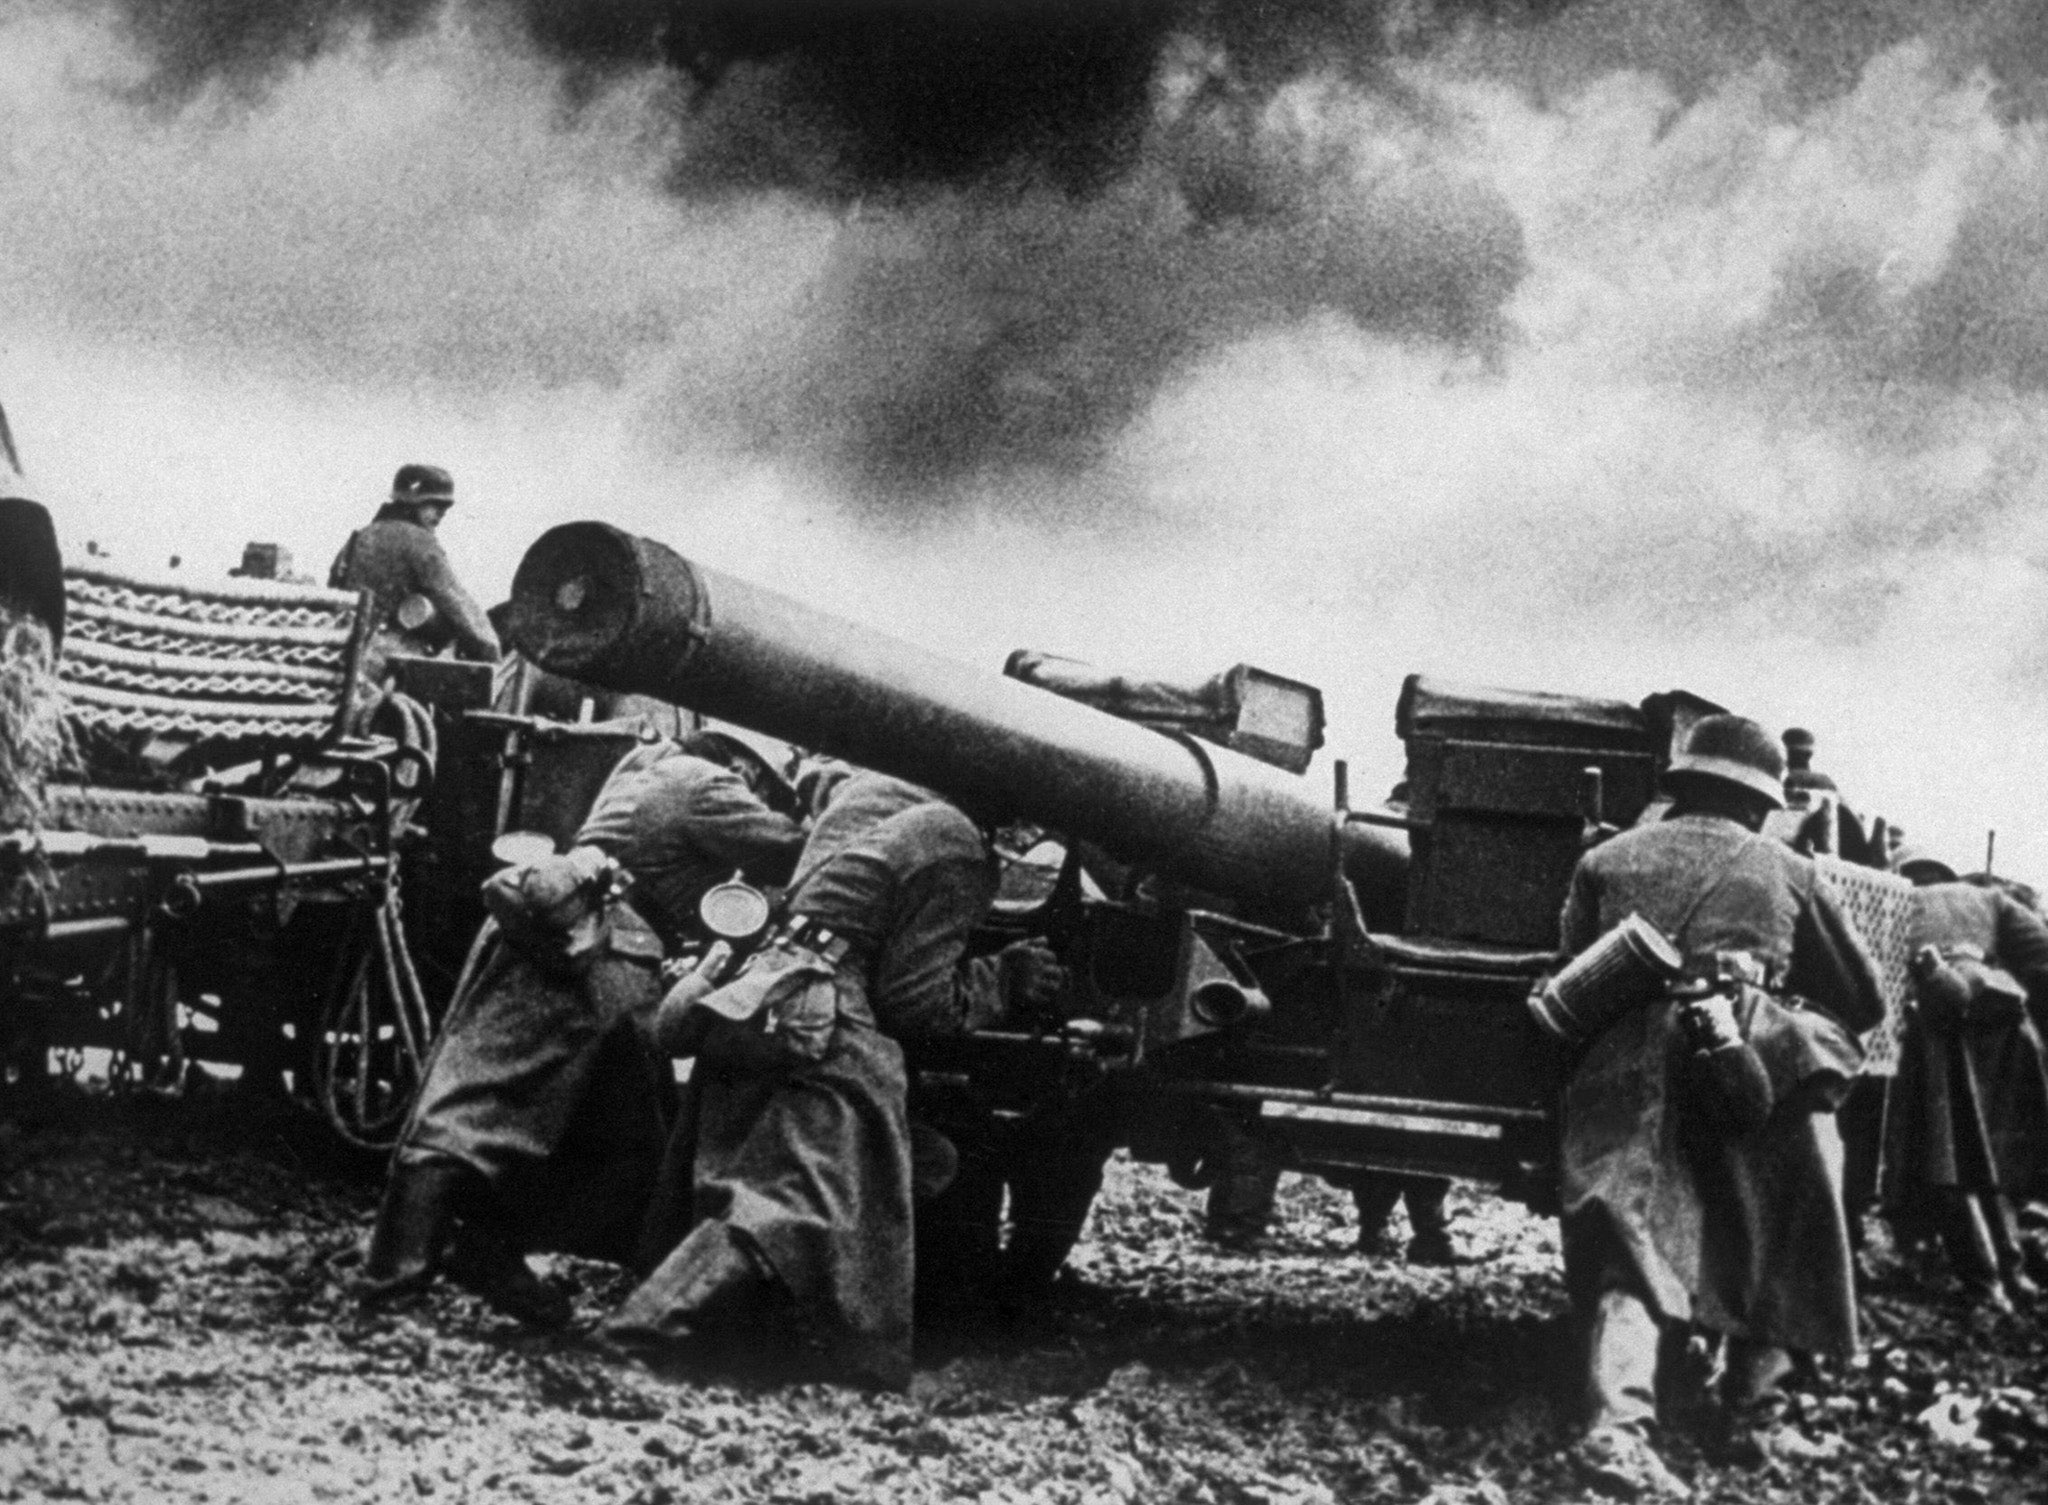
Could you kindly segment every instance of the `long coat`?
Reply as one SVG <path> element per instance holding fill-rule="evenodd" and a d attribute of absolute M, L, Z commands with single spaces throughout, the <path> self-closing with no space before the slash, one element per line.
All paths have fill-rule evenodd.
<path fill-rule="evenodd" d="M 663 743 L 630 753 L 608 779 L 576 837 L 578 844 L 596 845 L 617 859 L 634 877 L 627 899 L 672 950 L 693 931 L 703 893 L 738 872 L 754 885 L 784 884 L 804 844 L 804 832 L 793 820 L 767 807 L 735 772 Z"/>
<path fill-rule="evenodd" d="M 660 999 L 659 962 L 693 916 L 704 889 L 739 868 L 762 882 L 784 878 L 803 837 L 795 824 L 768 809 L 729 771 L 692 755 L 635 753 L 606 782 L 577 840 L 605 849 L 633 875 L 632 906 L 615 906 L 607 947 L 585 972 L 567 976 L 520 954 L 488 921 L 472 951 L 401 1141 L 399 1156 L 447 1155 L 474 1167 L 499 1193 L 495 1201 L 511 1232 L 530 1248 L 549 1248 L 627 1263 L 635 1253 L 675 1113 L 674 1073 L 653 1042 L 653 1017 Z"/>
<path fill-rule="evenodd" d="M 1886 1116 L 1884 1193 L 1889 1203 L 1907 1202 L 1918 1189 L 1950 1187 L 2027 1196 L 2039 1184 L 2048 1154 L 2048 1068 L 2037 1018 L 2025 1016 L 2007 1025 L 1953 1027 L 1917 1011 L 1909 1022 Z M 2022 982 L 2035 1009 L 2048 1001 L 2048 924 L 2005 893 L 1962 883 L 1946 883 L 1917 889 L 1910 945 L 1972 951 Z"/>
<path fill-rule="evenodd" d="M 377 664 L 369 673 L 374 679 L 386 652 L 432 655 L 452 642 L 460 658 L 495 663 L 501 648 L 488 616 L 458 581 L 434 529 L 412 519 L 409 509 L 388 504 L 370 524 L 353 532 L 331 566 L 330 587 L 370 591 L 375 601 Z M 425 598 L 434 608 L 434 616 L 416 631 L 405 627 L 396 618 L 402 602 L 413 596 Z"/>
<path fill-rule="evenodd" d="M 490 1186 L 501 1231 L 527 1250 L 548 1249 L 619 1261 L 629 1259 L 662 1156 L 672 1110 L 674 1086 L 652 1046 L 652 1016 L 660 997 L 660 944 L 649 929 L 623 908 L 614 913 L 611 940 L 579 976 L 562 975 L 521 954 L 487 921 L 473 948 L 395 1154 L 400 1162 L 445 1156 L 469 1165 Z"/>
<path fill-rule="evenodd" d="M 1626 1014 L 1592 1043 L 1570 1077 L 1565 1095 L 1562 1189 L 1567 1251 L 1600 1250 L 1602 1259 L 1618 1258 L 1659 1317 L 1783 1347 L 1838 1354 L 1854 1349 L 1856 1328 L 1851 1260 L 1840 1192 L 1841 1151 L 1831 1114 L 1862 1062 L 1856 1038 L 1884 1016 L 1879 983 L 1868 954 L 1806 859 L 1719 816 L 1684 815 L 1627 831 L 1581 858 L 1562 917 L 1563 948 L 1574 955 L 1635 911 L 1665 930 L 1688 956 L 1746 950 L 1777 974 L 1785 1002 L 1752 992 L 1739 1022 L 1771 1078 L 1777 1106 L 1762 1130 L 1740 1136 L 1718 1126 L 1695 1091 L 1687 1039 L 1673 1004 L 1660 1001 Z"/>
<path fill-rule="evenodd" d="M 995 877 L 985 844 L 967 817 L 925 790 L 877 775 L 861 773 L 840 787 L 813 829 L 791 887 L 791 908 L 851 943 L 836 972 L 837 1020 L 823 1058 L 773 1077 L 727 1073 L 698 1063 L 643 1242 L 643 1265 L 653 1268 L 698 1220 L 719 1219 L 744 1236 L 789 1294 L 808 1332 L 844 1365 L 888 1386 L 908 1383 L 912 1340 L 912 1197 L 905 1061 L 894 1035 L 959 1029 L 993 1008 L 993 968 L 961 964 L 972 931 L 994 898 Z"/>

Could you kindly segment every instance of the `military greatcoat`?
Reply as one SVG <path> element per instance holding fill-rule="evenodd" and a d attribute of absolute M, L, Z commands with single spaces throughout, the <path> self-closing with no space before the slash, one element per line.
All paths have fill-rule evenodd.
<path fill-rule="evenodd" d="M 385 653 L 433 655 L 452 642 L 460 658 L 495 663 L 501 648 L 488 616 L 460 584 L 434 530 L 412 519 L 410 508 L 388 503 L 370 524 L 352 533 L 331 567 L 329 585 L 336 588 L 369 591 L 374 598 L 377 630 L 373 648 L 378 658 L 367 672 L 375 680 Z M 421 597 L 433 606 L 433 617 L 416 629 L 407 628 L 397 620 L 400 607 L 410 597 Z"/>
<path fill-rule="evenodd" d="M 1965 1024 L 1929 1019 L 1923 1010 L 1910 1022 L 1886 1117 L 1885 1194 L 1891 1204 L 1907 1203 L 1918 1188 L 1952 1188 L 2025 1197 L 2037 1190 L 2048 1156 L 2048 1077 L 2038 1019 L 2024 1014 L 2014 1021 Z M 2018 979 L 2036 1011 L 2048 1000 L 2048 924 L 2005 893 L 1964 883 L 1945 883 L 1917 889 L 1910 944 L 1972 954 Z"/>
<path fill-rule="evenodd" d="M 912 1185 L 904 1058 L 895 1036 L 959 1031 L 996 1010 L 993 964 L 961 964 L 972 931 L 994 898 L 996 879 L 986 845 L 967 817 L 925 790 L 880 775 L 858 774 L 839 788 L 814 827 L 791 885 L 789 909 L 850 943 L 836 970 L 837 1021 L 821 1060 L 767 1077 L 729 1072 L 698 1062 L 642 1249 L 645 1266 L 654 1267 L 698 1220 L 718 1219 L 742 1237 L 790 1296 L 807 1331 L 846 1366 L 885 1385 L 909 1381 L 912 1328 Z"/>
<path fill-rule="evenodd" d="M 1748 951 L 1782 980 L 1778 995 L 1750 993 L 1739 1021 L 1770 1075 L 1777 1107 L 1762 1130 L 1731 1133 L 1704 1107 L 1676 1006 L 1662 1000 L 1627 1013 L 1592 1043 L 1571 1074 L 1565 1096 L 1562 1190 L 1568 1266 L 1619 1262 L 1658 1317 L 1780 1347 L 1837 1354 L 1854 1349 L 1856 1328 L 1850 1252 L 1840 1190 L 1840 1142 L 1831 1113 L 1862 1063 L 1856 1037 L 1882 1019 L 1883 1003 L 1872 961 L 1807 858 L 1717 815 L 1689 814 L 1630 830 L 1586 854 L 1575 872 L 1562 920 L 1564 950 L 1575 955 L 1633 912 L 1660 926 L 1689 957 L 1717 951 Z"/>
<path fill-rule="evenodd" d="M 598 846 L 617 859 L 634 877 L 627 899 L 672 950 L 694 930 L 699 902 L 707 890 L 738 872 L 756 886 L 784 884 L 804 844 L 804 831 L 794 820 L 767 807 L 738 774 L 721 765 L 662 743 L 628 754 L 606 782 L 578 834 L 576 843 Z"/>
<path fill-rule="evenodd" d="M 448 1156 L 471 1166 L 493 1187 L 507 1232 L 529 1249 L 549 1248 L 627 1263 L 635 1252 L 673 1118 L 674 1075 L 651 1041 L 665 936 L 671 945 L 706 887 L 740 868 L 762 882 L 784 878 L 803 837 L 795 823 L 765 807 L 734 774 L 706 760 L 672 751 L 651 761 L 637 752 L 608 780 L 577 841 L 607 850 L 634 876 L 634 907 L 616 907 L 606 948 L 586 969 L 572 975 L 549 967 L 511 946 L 488 921 L 466 966 L 399 1148 L 399 1157 Z"/>

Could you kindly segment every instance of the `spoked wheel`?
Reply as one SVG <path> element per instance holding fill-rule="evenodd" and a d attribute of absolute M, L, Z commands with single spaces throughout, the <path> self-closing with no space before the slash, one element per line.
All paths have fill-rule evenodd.
<path fill-rule="evenodd" d="M 355 907 L 338 953 L 335 978 L 326 999 L 315 1045 L 312 1074 L 318 1102 L 331 1127 L 347 1142 L 363 1149 L 388 1150 L 395 1144 L 423 1076 L 436 1025 L 404 938 L 395 886 L 368 896 Z"/>

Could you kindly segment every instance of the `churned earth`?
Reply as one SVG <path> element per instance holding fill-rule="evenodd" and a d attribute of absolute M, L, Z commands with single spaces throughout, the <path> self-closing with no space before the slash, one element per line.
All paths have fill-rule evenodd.
<path fill-rule="evenodd" d="M 163 1501 L 751 1501 L 1207 1502 L 1410 1501 L 1462 1505 L 1592 1498 L 1562 1456 L 1570 1365 L 1554 1225 L 1460 1187 L 1453 1229 L 1473 1263 L 1441 1271 L 1356 1254 L 1348 1200 L 1316 1182 L 1289 1177 L 1272 1246 L 1254 1257 L 1220 1254 L 1198 1239 L 1200 1200 L 1151 1168 L 1116 1162 L 1070 1273 L 1044 1311 L 999 1329 L 928 1334 L 912 1392 L 881 1396 L 764 1378 L 673 1380 L 611 1366 L 570 1336 L 533 1337 L 448 1290 L 407 1311 L 364 1317 L 347 1294 L 376 1194 L 374 1175 L 338 1160 L 288 1114 L 217 1102 L 72 1093 L 0 1106 L 0 1498 Z M 1711 1461 L 1682 1433 L 1666 1451 L 1704 1501 L 2001 1502 L 2048 1499 L 2048 1315 L 1966 1317 L 1938 1284 L 1885 1259 L 1867 1306 L 1867 1354 L 1797 1393 L 1772 1463 L 1750 1470 Z M 556 1263 L 586 1327 L 621 1291 L 619 1275 L 599 1265 Z"/>

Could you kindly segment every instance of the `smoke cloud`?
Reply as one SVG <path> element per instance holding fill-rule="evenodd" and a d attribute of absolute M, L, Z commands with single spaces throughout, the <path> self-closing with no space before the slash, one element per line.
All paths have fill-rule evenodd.
<path fill-rule="evenodd" d="M 1366 327 L 1490 352 L 1499 338 L 1498 308 L 1522 271 L 1518 228 L 1496 196 L 1430 150 L 1431 112 L 1392 88 L 1333 97 L 1333 80 L 1379 66 L 1391 39 L 1378 5 L 1309 4 L 1284 27 L 1254 8 L 1166 0 L 884 0 L 621 0 L 598 6 L 508 0 L 449 10 L 425 0 L 157 0 L 125 12 L 151 68 L 139 92 L 189 106 L 215 88 L 245 99 L 278 97 L 288 76 L 336 46 L 388 52 L 451 15 L 523 39 L 564 70 L 553 83 L 565 103 L 602 113 L 622 78 L 663 124 L 666 188 L 684 202 L 714 206 L 775 194 L 837 215 L 844 226 L 789 306 L 770 302 L 743 335 L 746 358 L 679 362 L 667 399 L 681 446 L 713 442 L 742 455 L 783 459 L 795 449 L 817 470 L 861 492 L 930 501 L 964 478 L 1021 464 L 1085 470 L 1177 370 L 1255 329 L 1333 310 Z M 608 330 L 594 344 L 616 351 L 632 332 Z"/>
<path fill-rule="evenodd" d="M 539 529 L 568 515 L 602 515 L 820 603 L 990 661 L 1020 643 L 1198 673 L 1244 657 L 1324 684 L 1343 740 L 1391 780 L 1393 688 L 1406 670 L 1629 697 L 1678 684 L 1821 737 L 1821 762 L 1858 798 L 1969 861 L 1988 824 L 2018 869 L 2048 870 L 2034 771 L 2048 752 L 2048 490 L 2042 393 L 2048 374 L 2048 29 L 2021 3 L 1483 3 L 1125 4 L 978 7 L 300 0 L 18 1 L 0 14 L 0 386 L 29 475 L 72 539 L 228 563 L 248 536 L 281 536 L 317 571 L 402 460 L 446 462 L 459 476 L 449 546 L 488 596 Z"/>

